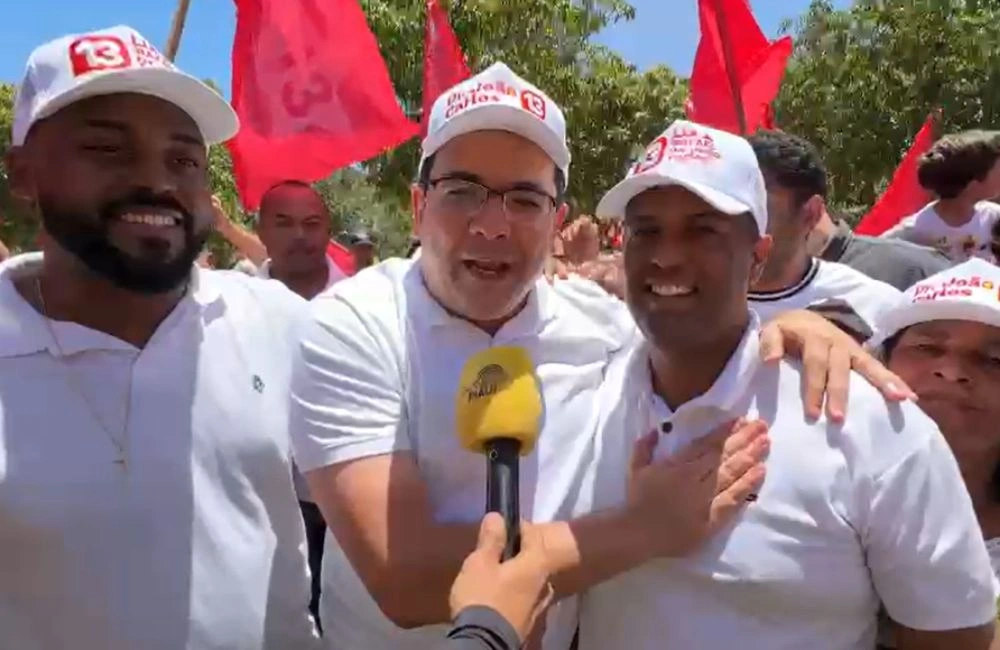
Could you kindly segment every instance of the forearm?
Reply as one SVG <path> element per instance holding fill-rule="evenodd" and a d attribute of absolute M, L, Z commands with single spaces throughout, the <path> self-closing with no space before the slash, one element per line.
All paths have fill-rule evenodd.
<path fill-rule="evenodd" d="M 255 234 L 245 229 L 230 220 L 218 226 L 218 232 L 244 256 L 256 265 L 262 265 L 268 258 L 267 249 Z"/>
<path fill-rule="evenodd" d="M 386 615 L 401 627 L 408 628 L 447 622 L 450 616 L 448 601 L 451 586 L 465 559 L 475 546 L 478 530 L 477 525 L 435 525 L 415 535 L 407 535 L 406 553 L 393 553 L 390 543 L 383 570 L 369 581 L 369 586 Z M 545 540 L 545 551 L 552 568 L 554 589 L 558 598 L 575 594 L 640 565 L 656 556 L 648 543 L 629 518 L 619 511 L 607 511 L 568 522 L 555 522 L 538 525 Z"/>
<path fill-rule="evenodd" d="M 558 598 L 569 596 L 585 590 L 632 569 L 657 557 L 648 540 L 622 511 L 611 510 L 594 514 L 568 522 L 555 522 L 542 525 L 546 554 L 549 558 L 553 574 L 552 583 Z"/>
<path fill-rule="evenodd" d="M 960 648 L 964 650 L 995 650 L 997 643 L 997 638 L 995 632 L 995 623 L 979 627 L 935 632 L 923 631 L 897 626 L 895 637 L 896 650 L 950 650 Z"/>

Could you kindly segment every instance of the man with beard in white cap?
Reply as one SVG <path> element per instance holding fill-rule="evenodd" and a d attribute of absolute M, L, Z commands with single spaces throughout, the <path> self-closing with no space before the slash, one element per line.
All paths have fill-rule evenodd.
<path fill-rule="evenodd" d="M 549 285 L 541 276 L 552 238 L 567 211 L 564 199 L 570 159 L 562 110 L 543 92 L 499 63 L 445 92 L 433 105 L 412 204 L 421 251 L 416 260 L 391 260 L 365 270 L 312 301 L 293 379 L 291 432 L 296 459 L 334 535 L 327 537 L 321 615 L 330 646 L 342 650 L 389 648 L 423 650 L 437 646 L 449 617 L 448 590 L 466 555 L 473 549 L 484 504 L 485 460 L 463 449 L 455 436 L 455 395 L 466 359 L 496 344 L 525 347 L 536 365 L 545 412 L 536 449 L 521 465 L 521 500 L 523 516 L 537 523 L 565 519 L 589 462 L 596 422 L 595 399 L 608 363 L 634 334 L 634 324 L 621 303 L 583 280 Z M 562 523 L 541 523 L 557 595 L 566 596 L 655 557 L 681 555 L 697 545 L 710 528 L 733 514 L 757 484 L 763 434 L 758 424 L 722 427 L 682 463 L 636 467 L 633 498 L 626 507 Z M 548 618 L 545 647 L 566 649 L 576 626 L 571 602 Z M 821 318 L 792 314 L 789 319 L 807 339 L 843 342 Z M 836 386 L 845 382 L 852 355 L 837 344 L 832 354 Z M 825 386 L 828 345 L 822 343 L 817 376 L 810 383 L 812 390 Z M 726 447 L 718 486 L 711 471 L 691 472 L 692 465 L 712 469 L 712 455 Z"/>
<path fill-rule="evenodd" d="M 230 138 L 239 128 L 235 113 L 215 91 L 177 69 L 134 29 L 121 26 L 55 39 L 32 52 L 16 96 L 12 149 L 6 159 L 13 193 L 36 211 L 43 224 L 42 253 L 13 256 L 0 270 L 0 590 L 0 644 L 5 648 L 91 648 L 131 650 L 295 650 L 319 643 L 308 612 L 309 588 L 303 529 L 292 485 L 287 419 L 293 323 L 306 303 L 277 284 L 194 266 L 213 223 L 206 147 Z"/>
<path fill-rule="evenodd" d="M 615 507 L 626 499 L 632 448 L 637 439 L 649 458 L 670 459 L 696 443 L 719 423 L 741 415 L 769 423 L 767 477 L 753 502 L 686 558 L 657 559 L 595 588 L 581 598 L 580 650 L 742 647 L 747 650 L 868 650 L 875 645 L 880 603 L 900 626 L 899 648 L 906 650 L 988 650 L 992 641 L 997 591 L 979 525 L 955 462 L 938 428 L 913 403 L 889 404 L 863 380 L 850 382 L 850 412 L 842 422 L 805 418 L 798 404 L 803 370 L 798 362 L 760 363 L 757 319 L 749 307 L 749 289 L 765 265 L 772 241 L 767 233 L 767 190 L 754 151 L 742 137 L 680 120 L 663 132 L 648 156 L 602 199 L 600 213 L 624 218 L 626 300 L 644 336 L 611 364 L 602 397 L 602 414 L 592 481 L 583 492 L 582 511 Z"/>

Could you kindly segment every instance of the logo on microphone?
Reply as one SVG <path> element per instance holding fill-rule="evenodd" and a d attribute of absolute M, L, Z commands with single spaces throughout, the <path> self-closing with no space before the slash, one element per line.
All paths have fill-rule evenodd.
<path fill-rule="evenodd" d="M 504 389 L 511 383 L 511 379 L 506 370 L 498 364 L 490 364 L 483 367 L 480 371 L 470 387 L 465 390 L 468 402 L 479 399 L 491 396 Z"/>

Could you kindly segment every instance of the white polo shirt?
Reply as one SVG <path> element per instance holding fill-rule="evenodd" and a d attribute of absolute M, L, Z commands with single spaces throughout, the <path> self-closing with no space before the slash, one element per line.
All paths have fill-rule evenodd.
<path fill-rule="evenodd" d="M 870 338 L 880 313 L 897 302 L 902 293 L 890 285 L 871 278 L 845 265 L 833 262 L 822 261 L 814 258 L 805 276 L 793 286 L 775 292 L 749 292 L 749 305 L 765 323 L 785 311 L 821 306 L 828 307 L 846 317 L 844 322 L 860 322 L 867 330 L 865 339 Z"/>
<path fill-rule="evenodd" d="M 41 254 L 15 256 L 0 268 L 0 645 L 5 649 L 94 648 L 121 650 L 295 650 L 318 645 L 308 612 L 309 582 L 302 522 L 292 487 L 287 422 L 293 323 L 306 303 L 283 288 L 233 272 L 192 270 L 192 287 L 141 350 L 107 334 L 69 322 L 51 322 L 57 347 L 42 316 L 17 293 L 11 279 L 40 265 Z M 124 425 L 128 399 L 128 468 L 119 467 L 108 431 L 118 436 Z"/>
<path fill-rule="evenodd" d="M 328 280 L 324 290 L 325 291 L 338 282 L 349 277 L 332 261 L 329 256 L 325 256 L 328 269 Z M 256 269 L 256 275 L 261 278 L 266 279 L 271 279 L 270 271 L 272 262 L 270 258 L 262 263 L 260 267 Z"/>
<path fill-rule="evenodd" d="M 296 494 L 300 501 L 304 501 L 310 503 L 314 502 L 310 494 L 307 482 L 298 470 L 293 464 L 293 479 Z M 348 277 L 327 255 L 326 259 L 328 270 L 328 281 L 322 292 L 326 291 L 331 287 L 338 282 Z M 271 267 L 271 259 L 267 259 L 256 271 L 256 276 L 265 279 L 271 279 L 270 271 Z"/>
<path fill-rule="evenodd" d="M 636 331 L 622 302 L 607 296 L 598 286 L 579 280 L 562 281 L 555 289 L 539 279 L 524 309 L 492 337 L 469 323 L 449 315 L 427 292 L 416 261 L 396 259 L 368 268 L 311 302 L 312 323 L 305 327 L 293 381 L 292 436 L 296 462 L 303 472 L 356 459 L 405 451 L 413 454 L 427 485 L 436 519 L 441 522 L 480 522 L 485 510 L 486 461 L 483 456 L 463 450 L 456 436 L 453 411 L 460 373 L 468 357 L 494 344 L 524 346 L 536 363 L 545 406 L 543 428 L 534 453 L 521 460 L 521 515 L 532 521 L 567 518 L 591 454 L 596 422 L 595 399 L 609 360 Z M 446 627 L 436 626 L 401 630 L 383 615 L 331 535 L 326 535 L 321 612 L 325 635 L 338 650 L 418 650 L 438 648 Z M 546 648 L 568 648 L 575 626 L 575 602 L 571 600 L 548 620 Z"/>
<path fill-rule="evenodd" d="M 760 361 L 756 320 L 710 391 L 672 411 L 652 392 L 648 350 L 643 342 L 612 363 L 602 398 L 602 418 L 592 482 L 582 492 L 582 512 L 611 507 L 624 502 L 630 450 L 635 438 L 655 428 L 662 432 L 656 454 L 660 459 L 674 454 L 722 422 L 742 414 L 769 422 L 771 443 L 766 478 L 757 500 L 698 552 L 685 559 L 654 561 L 609 581 L 580 596 L 581 650 L 722 649 L 736 644 L 742 650 L 870 650 L 874 647 L 880 599 L 894 620 L 916 629 L 945 630 L 986 624 L 996 617 L 997 586 L 977 520 L 953 455 L 934 423 L 912 403 L 888 405 L 875 389 L 857 375 L 850 380 L 850 408 L 843 426 L 822 419 L 810 424 L 804 420 L 801 397 L 802 366 L 784 361 L 769 366 Z"/>

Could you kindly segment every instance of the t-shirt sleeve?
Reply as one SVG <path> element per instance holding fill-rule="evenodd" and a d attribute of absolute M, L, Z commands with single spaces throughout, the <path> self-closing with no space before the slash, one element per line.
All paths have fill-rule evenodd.
<path fill-rule="evenodd" d="M 355 459 L 408 450 L 410 445 L 407 433 L 401 345 L 396 340 L 402 335 L 391 326 L 363 315 L 334 291 L 311 302 L 309 316 L 301 324 L 293 366 L 290 403 L 290 433 L 295 461 L 303 472 Z"/>
<path fill-rule="evenodd" d="M 995 620 L 998 585 L 993 573 L 983 537 L 956 461 L 942 435 L 935 429 L 897 462 L 870 479 L 865 529 L 861 532 L 874 585 L 890 618 L 904 626 L 919 630 L 942 631 L 979 626 Z"/>

